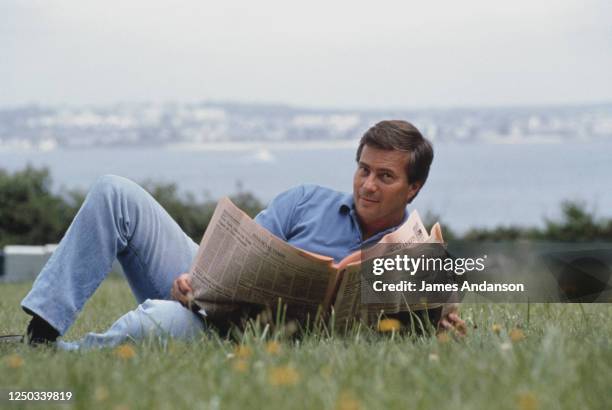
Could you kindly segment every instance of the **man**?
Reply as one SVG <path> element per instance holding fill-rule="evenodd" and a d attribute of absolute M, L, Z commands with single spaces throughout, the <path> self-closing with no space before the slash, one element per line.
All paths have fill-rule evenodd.
<path fill-rule="evenodd" d="M 135 340 L 152 335 L 167 335 L 183 339 L 195 338 L 206 327 L 197 315 L 184 307 L 191 291 L 189 274 L 181 273 L 187 271 L 199 247 L 190 239 L 151 196 L 131 181 L 116 176 L 104 176 L 96 182 L 60 244 L 36 280 L 32 289 L 22 302 L 23 309 L 33 317 L 27 329 L 28 340 L 32 343 L 53 342 L 67 331 L 86 302 L 105 277 L 116 257 L 121 264 L 132 290 L 140 305 L 116 321 L 107 332 L 100 334 L 90 333 L 78 342 L 57 342 L 58 348 L 71 349 L 116 345 L 128 338 Z M 387 233 L 396 229 L 407 218 L 406 207 L 419 192 L 426 180 L 433 157 L 433 150 L 430 144 L 412 124 L 402 121 L 383 121 L 370 128 L 361 139 L 357 154 L 358 165 L 354 178 L 352 196 L 317 186 L 299 186 L 279 195 L 254 220 L 285 241 L 309 251 L 332 256 L 337 261 L 363 246 L 375 243 Z M 453 310 L 441 317 L 440 326 L 445 329 L 463 328 L 464 324 Z"/>

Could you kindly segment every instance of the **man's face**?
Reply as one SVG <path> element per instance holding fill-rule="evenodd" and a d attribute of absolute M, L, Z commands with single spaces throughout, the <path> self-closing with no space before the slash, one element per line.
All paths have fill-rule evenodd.
<path fill-rule="evenodd" d="M 384 150 L 364 145 L 354 177 L 353 186 L 353 193 L 356 210 L 364 229 L 369 234 L 372 229 L 381 230 L 399 224 L 402 220 L 407 204 L 418 191 L 419 184 L 409 184 L 406 173 L 409 157 L 409 153 L 392 150 Z"/>

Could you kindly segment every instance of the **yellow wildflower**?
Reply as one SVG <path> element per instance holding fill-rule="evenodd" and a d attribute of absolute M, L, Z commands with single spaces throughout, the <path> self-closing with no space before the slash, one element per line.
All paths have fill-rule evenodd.
<path fill-rule="evenodd" d="M 493 324 L 492 327 L 492 331 L 496 334 L 500 334 L 501 330 L 502 330 L 502 326 L 498 324 Z"/>
<path fill-rule="evenodd" d="M 97 386 L 94 393 L 94 397 L 96 401 L 102 401 L 106 400 L 109 396 L 110 395 L 108 389 L 104 386 Z"/>
<path fill-rule="evenodd" d="M 238 359 L 234 361 L 233 362 L 232 367 L 234 371 L 242 373 L 246 372 L 248 369 L 248 364 L 247 360 L 243 359 Z"/>
<path fill-rule="evenodd" d="M 529 392 L 525 392 L 518 395 L 517 402 L 517 406 L 519 410 L 537 410 L 539 406 L 538 405 L 538 401 L 536 397 L 533 393 Z"/>
<path fill-rule="evenodd" d="M 235 352 L 235 357 L 239 358 L 240 359 L 247 359 L 252 355 L 252 351 L 250 347 L 244 345 L 240 345 L 236 347 Z"/>
<path fill-rule="evenodd" d="M 269 341 L 266 345 L 266 351 L 268 354 L 275 355 L 280 353 L 281 349 L 281 344 L 275 341 Z"/>
<path fill-rule="evenodd" d="M 13 355 L 9 355 L 6 359 L 6 362 L 9 368 L 15 369 L 19 368 L 23 366 L 24 362 L 23 358 L 20 355 L 16 354 L 11 354 Z"/>
<path fill-rule="evenodd" d="M 289 366 L 282 366 L 280 367 L 276 367 L 270 370 L 268 376 L 268 380 L 270 384 L 274 386 L 293 385 L 299 382 L 300 378 L 299 374 L 296 370 Z"/>
<path fill-rule="evenodd" d="M 512 342 L 518 342 L 522 340 L 526 337 L 524 333 L 521 329 L 515 328 L 509 334 L 510 338 Z"/>
<path fill-rule="evenodd" d="M 450 337 L 448 333 L 446 332 L 441 332 L 437 334 L 437 338 L 438 342 L 444 344 L 449 342 L 450 341 Z"/>
<path fill-rule="evenodd" d="M 397 331 L 401 328 L 401 324 L 399 320 L 395 319 L 382 319 L 378 324 L 378 331 L 383 332 L 388 332 Z"/>
<path fill-rule="evenodd" d="M 360 402 L 353 397 L 349 392 L 342 392 L 336 402 L 336 410 L 359 410 L 361 407 Z"/>
<path fill-rule="evenodd" d="M 132 358 L 136 355 L 136 352 L 132 345 L 127 344 L 123 344 L 119 346 L 114 350 L 114 355 L 124 360 L 128 360 Z"/>

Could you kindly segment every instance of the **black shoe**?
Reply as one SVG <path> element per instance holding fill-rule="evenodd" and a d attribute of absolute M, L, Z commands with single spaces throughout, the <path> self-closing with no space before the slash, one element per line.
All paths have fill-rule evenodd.
<path fill-rule="evenodd" d="M 59 336 L 59 332 L 54 328 L 47 322 L 38 315 L 33 315 L 26 332 L 27 337 L 26 337 L 28 344 L 33 345 L 50 344 L 54 344 Z"/>

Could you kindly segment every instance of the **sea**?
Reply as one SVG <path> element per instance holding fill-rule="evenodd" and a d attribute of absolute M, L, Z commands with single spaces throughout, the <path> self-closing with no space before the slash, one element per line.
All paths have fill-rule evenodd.
<path fill-rule="evenodd" d="M 568 142 L 564 143 L 536 143 L 532 144 L 440 143 L 435 145 L 435 157 L 427 183 L 410 206 L 424 216 L 440 218 L 443 225 L 461 233 L 471 228 L 489 228 L 499 226 L 542 226 L 546 219 L 559 219 L 562 201 L 579 201 L 600 217 L 612 217 L 612 142 Z M 284 190 L 300 184 L 318 184 L 348 193 L 352 188 L 352 177 L 356 166 L 355 157 L 356 141 L 346 141 L 339 143 L 255 143 L 200 145 L 179 145 L 163 147 L 57 149 L 47 151 L 27 150 L 0 150 L 0 168 L 10 171 L 22 170 L 26 165 L 50 168 L 54 189 L 88 189 L 99 176 L 106 174 L 121 175 L 138 182 L 149 180 L 176 184 L 182 193 L 191 192 L 199 198 L 217 198 L 241 191 L 250 191 L 265 203 Z"/>

